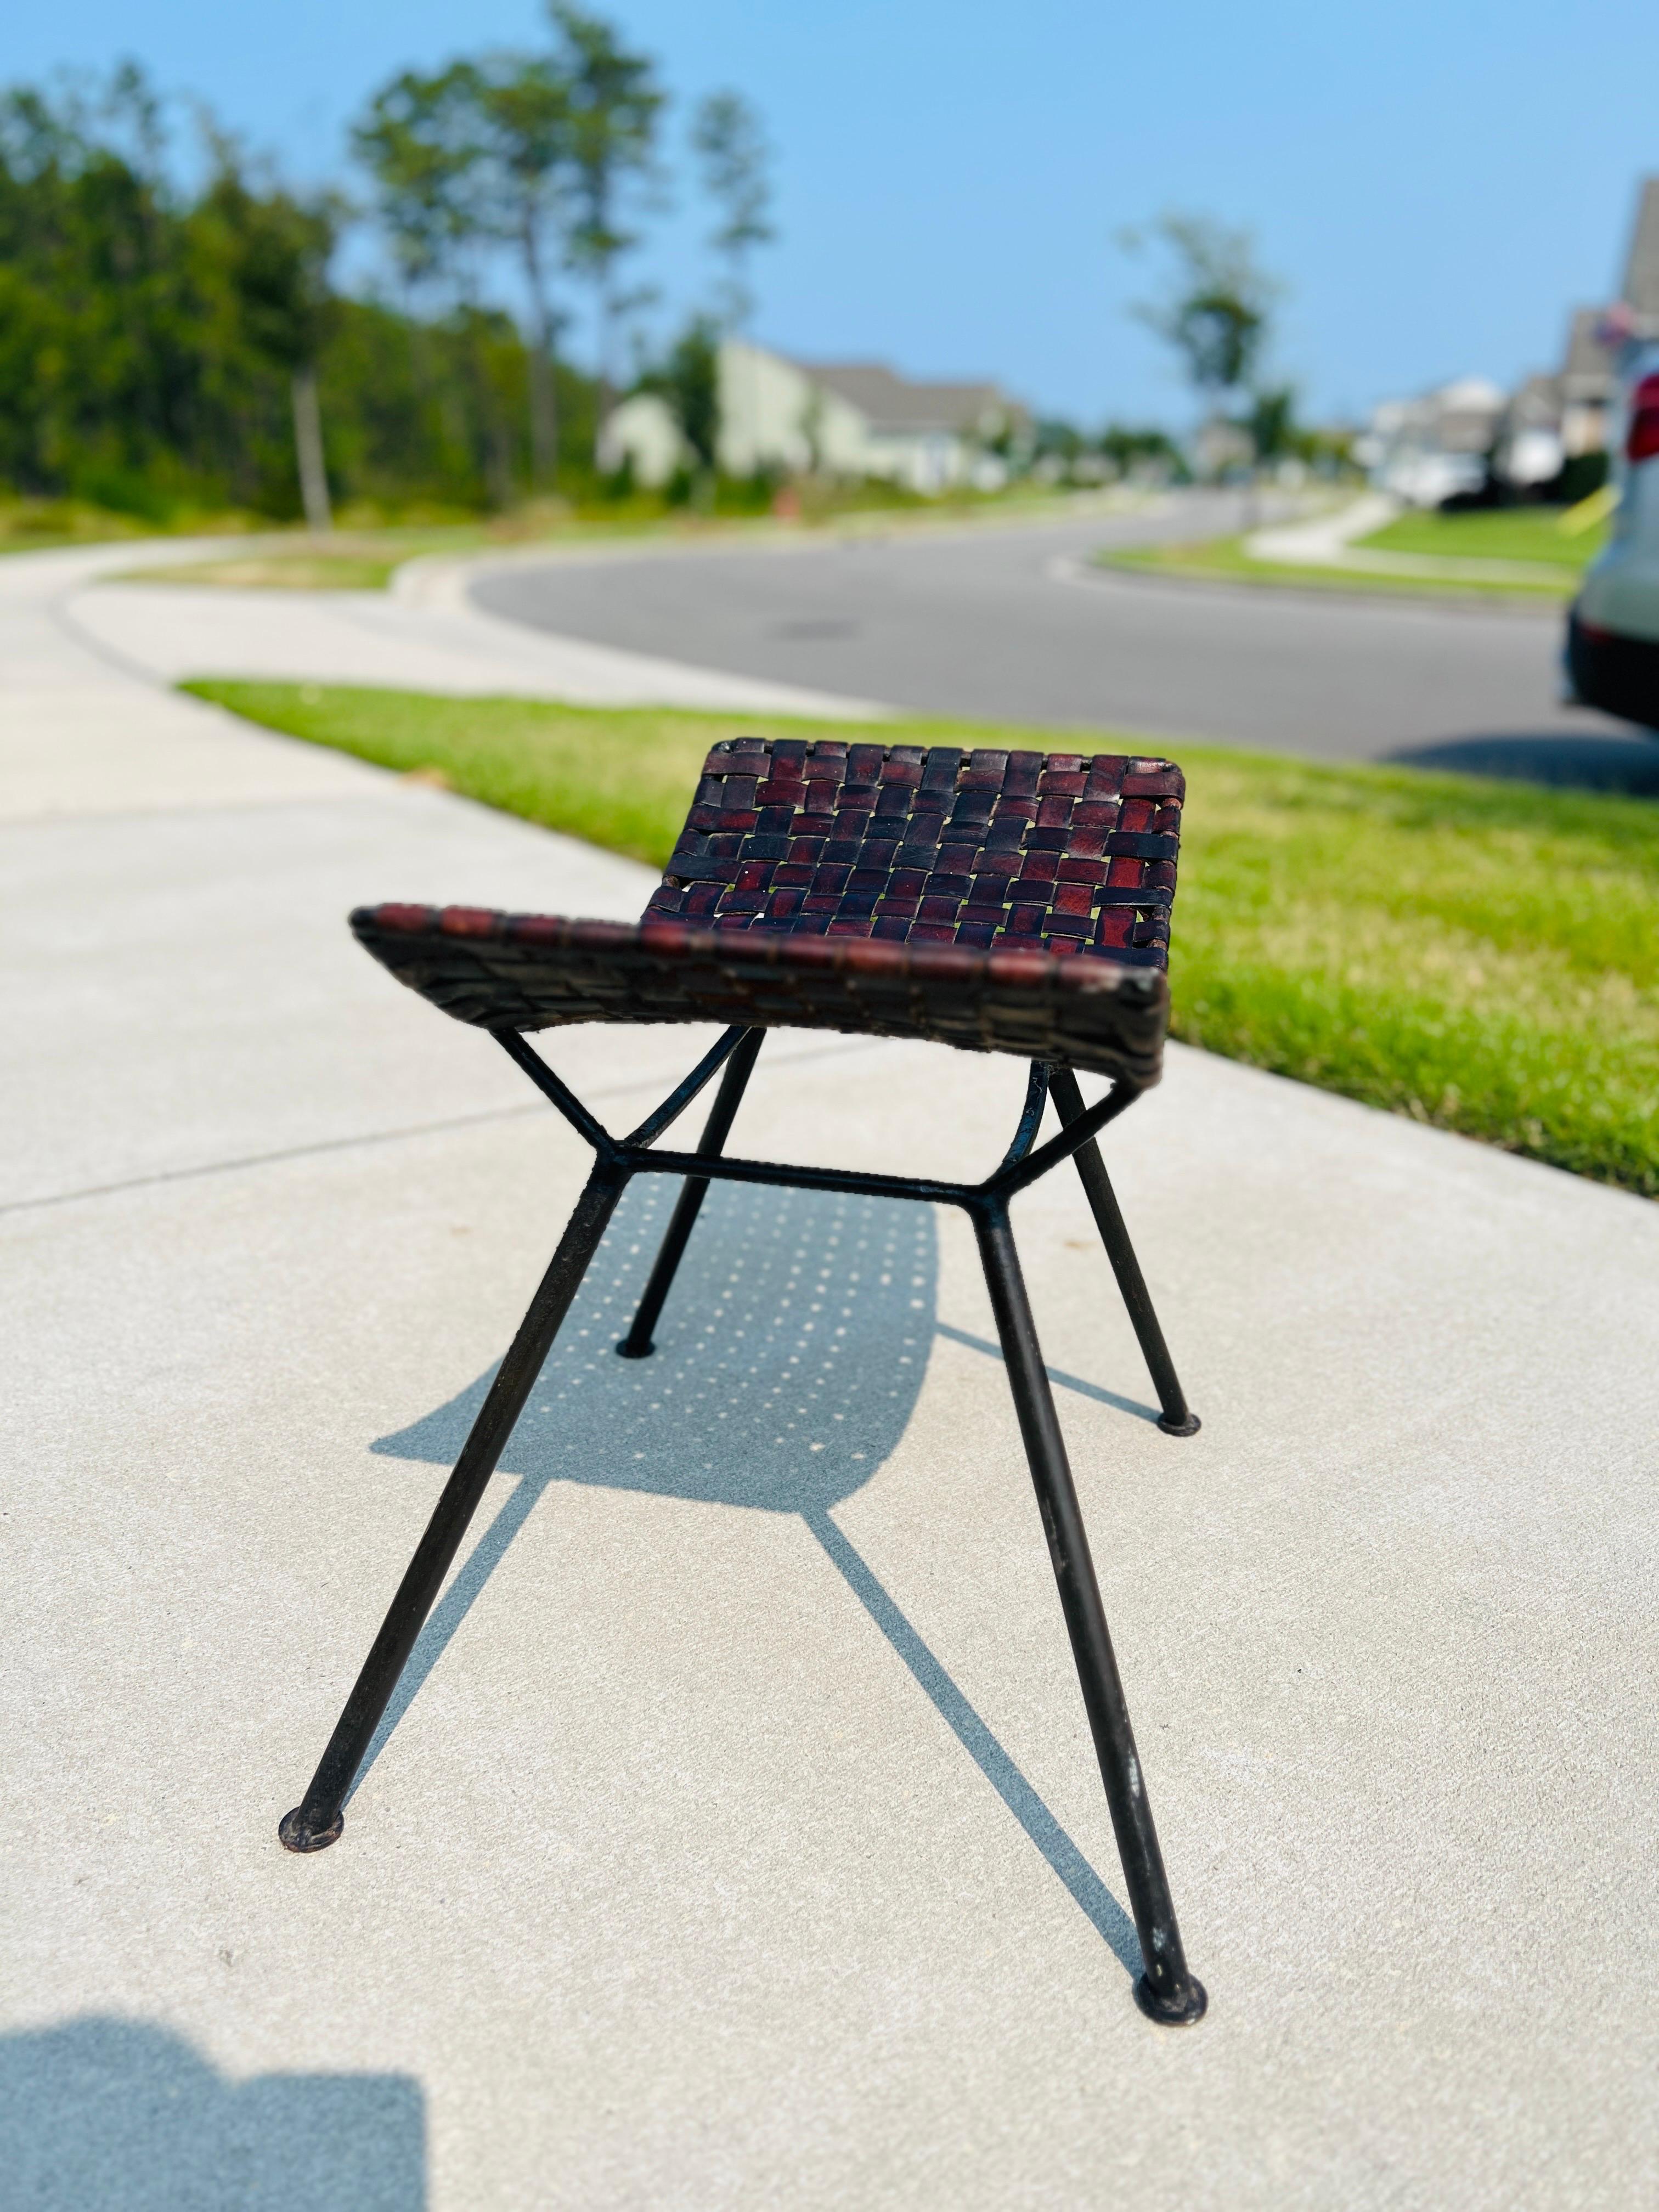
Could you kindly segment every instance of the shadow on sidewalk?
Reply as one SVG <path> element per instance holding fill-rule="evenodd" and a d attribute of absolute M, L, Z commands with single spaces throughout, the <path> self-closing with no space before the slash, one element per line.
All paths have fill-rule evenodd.
<path fill-rule="evenodd" d="M 643 1176 L 628 1192 L 499 1465 L 519 1482 L 477 1541 L 428 1620 L 357 1779 L 361 1783 L 544 1492 L 560 1480 L 799 1516 L 855 1596 L 1126 1971 L 1142 1971 L 1138 1942 L 1128 1916 L 831 1515 L 833 1508 L 867 1483 L 903 1436 L 919 1395 L 935 1328 L 937 1243 L 933 1208 L 849 1196 L 716 1184 L 711 1190 L 647 1361 L 617 1358 L 678 1187 Z M 450 1467 L 494 1377 L 492 1369 L 452 1401 L 372 1447 L 379 1453 Z M 1018 1454 L 1012 1405 L 1006 1449 Z"/>
<path fill-rule="evenodd" d="M 404 2075 L 272 2073 L 239 2081 L 227 2078 L 173 2031 L 146 2022 L 93 2014 L 47 2029 L 0 2035 L 0 2200 L 18 2212 L 293 2212 L 293 2207 L 334 2205 L 358 2212 L 423 2212 L 427 2203 L 424 2096 L 419 2082 Z"/>

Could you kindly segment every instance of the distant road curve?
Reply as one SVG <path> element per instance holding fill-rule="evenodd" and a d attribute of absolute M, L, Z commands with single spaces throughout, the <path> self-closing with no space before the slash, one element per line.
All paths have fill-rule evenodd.
<path fill-rule="evenodd" d="M 486 570 L 471 586 L 476 604 L 533 628 L 761 678 L 878 700 L 918 713 L 1145 732 L 1168 740 L 1185 736 L 1334 759 L 1418 758 L 1451 766 L 1659 792 L 1659 746 L 1604 717 L 1558 704 L 1559 611 L 1527 607 L 1493 611 L 1091 574 L 1078 580 L 1078 565 L 1100 547 L 1220 533 L 1240 526 L 1232 496 L 1197 492 L 1148 514 L 792 544 L 787 550 L 727 548 L 693 556 L 661 548 Z"/>

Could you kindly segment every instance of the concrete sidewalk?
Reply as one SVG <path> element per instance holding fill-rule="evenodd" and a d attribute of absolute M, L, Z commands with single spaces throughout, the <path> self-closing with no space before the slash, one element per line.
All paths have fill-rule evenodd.
<path fill-rule="evenodd" d="M 0 1968 L 0 2165 L 21 2207 L 638 2208 L 1640 2207 L 1659 2189 L 1655 1864 L 1659 1218 L 1652 1206 L 1218 1060 L 1175 1050 L 1165 1085 L 1111 1133 L 1109 1160 L 1204 1431 L 1166 1440 L 1073 1179 L 1050 1178 L 1016 1216 L 1190 1954 L 1212 1999 L 1198 2030 L 1157 2030 L 1132 2005 L 1134 1942 L 1035 1508 L 966 1225 L 905 1206 L 717 1191 L 649 1364 L 611 1356 L 664 1211 L 630 1198 L 507 1455 L 333 1850 L 299 1860 L 276 1843 L 582 1175 L 586 1155 L 490 1045 L 395 988 L 349 941 L 345 908 L 384 896 L 636 912 L 641 871 L 446 796 L 256 732 L 123 674 L 22 608 L 0 599 L 7 900 L 8 1588 L 0 1713 L 7 1791 Z M 769 1042 L 736 1140 L 750 1151 L 953 1173 L 999 1156 L 1024 1087 L 1015 1062 L 799 1035 Z M 549 1039 L 553 1060 L 615 1125 L 634 1118 L 700 1048 L 698 1033 L 587 1031 Z"/>
<path fill-rule="evenodd" d="M 0 574 L 0 611 L 11 601 L 48 607 L 54 625 L 86 649 L 141 678 L 167 684 L 200 676 L 361 684 L 463 696 L 520 696 L 599 706 L 664 706 L 834 719 L 878 719 L 890 711 L 877 702 L 727 673 L 679 660 L 538 631 L 493 616 L 471 604 L 465 586 L 473 572 L 511 562 L 432 559 L 410 564 L 389 592 L 261 590 L 106 580 L 127 570 L 164 568 L 203 556 L 203 543 L 93 549 L 57 557 L 58 568 L 29 556 L 7 562 Z"/>

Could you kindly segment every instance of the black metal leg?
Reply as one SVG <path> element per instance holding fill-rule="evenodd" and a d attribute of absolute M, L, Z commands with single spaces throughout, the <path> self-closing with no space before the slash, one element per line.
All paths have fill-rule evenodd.
<path fill-rule="evenodd" d="M 654 1352 L 653 1331 L 683 1257 L 709 1185 L 706 1178 L 686 1179 L 630 1328 L 615 1349 L 622 1357 L 639 1359 Z M 732 1054 L 697 1150 L 700 1156 L 717 1157 L 721 1153 L 766 1034 L 763 1029 L 752 1029 Z"/>
<path fill-rule="evenodd" d="M 1188 1967 L 1071 1472 L 1005 1206 L 982 1200 L 972 1212 L 1001 1346 L 1045 1529 L 1142 1950 L 1145 1972 L 1134 1992 L 1143 2011 L 1159 2022 L 1187 2025 L 1201 2018 L 1207 2002 L 1202 1986 Z"/>
<path fill-rule="evenodd" d="M 1197 1432 L 1201 1424 L 1187 1403 L 1096 1140 L 1091 1139 L 1073 1154 L 1075 1164 L 1162 1407 L 1158 1426 L 1171 1436 L 1188 1437 Z M 1073 1072 L 1056 1066 L 1050 1071 L 1050 1091 L 1063 1123 L 1070 1126 L 1086 1111 Z"/>
<path fill-rule="evenodd" d="M 629 1178 L 627 1171 L 603 1160 L 596 1164 L 533 1300 L 504 1358 L 301 1805 L 279 1823 L 281 1842 L 293 1851 L 314 1852 L 337 1840 L 343 1826 L 343 1803 L 431 1607 Z"/>

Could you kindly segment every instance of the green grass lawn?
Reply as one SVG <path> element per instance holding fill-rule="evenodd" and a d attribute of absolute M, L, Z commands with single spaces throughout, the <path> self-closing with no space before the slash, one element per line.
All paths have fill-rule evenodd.
<path fill-rule="evenodd" d="M 1606 523 L 1573 535 L 1563 531 L 1561 508 L 1537 506 L 1471 511 L 1448 514 L 1429 512 L 1408 512 L 1356 543 L 1364 547 L 1395 552 L 1443 557 L 1526 562 L 1582 570 L 1606 541 Z"/>
<path fill-rule="evenodd" d="M 1202 580 L 1243 582 L 1270 587 L 1419 596 L 1425 593 L 1561 600 L 1570 597 L 1583 570 L 1606 540 L 1605 521 L 1575 535 L 1561 531 L 1559 508 L 1530 507 L 1474 511 L 1453 514 L 1407 513 L 1359 541 L 1355 548 L 1443 560 L 1517 563 L 1520 573 L 1499 577 L 1431 571 L 1391 574 L 1261 561 L 1246 553 L 1243 536 L 1112 550 L 1097 557 L 1102 566 Z"/>
<path fill-rule="evenodd" d="M 75 545 L 100 544 L 199 529 L 205 533 L 238 534 L 250 526 L 246 516 L 234 512 L 194 514 L 174 524 L 162 524 L 129 514 L 116 513 L 88 501 L 69 499 L 23 499 L 0 494 L 0 556 Z"/>
<path fill-rule="evenodd" d="M 1100 567 L 1169 575 L 1190 580 L 1242 583 L 1265 588 L 1420 598 L 1425 594 L 1563 602 L 1574 588 L 1565 574 L 1552 577 L 1545 569 L 1536 580 L 1521 576 L 1498 580 L 1429 573 L 1384 574 L 1328 567 L 1264 562 L 1247 554 L 1242 536 L 1215 539 L 1114 550 L 1096 556 Z"/>
<path fill-rule="evenodd" d="M 384 590 L 395 569 L 417 552 L 441 549 L 423 547 L 394 552 L 370 544 L 358 548 L 248 552 L 225 558 L 124 572 L 110 580 L 147 586 L 204 586 L 228 589 Z"/>
<path fill-rule="evenodd" d="M 660 532 L 667 526 L 659 514 L 635 514 L 619 506 L 616 513 L 598 520 L 574 515 L 552 520 L 532 513 L 487 521 L 406 526 L 338 528 L 322 537 L 301 532 L 258 534 L 246 546 L 227 549 L 201 561 L 122 572 L 111 580 L 159 586 L 203 586 L 231 589 L 384 590 L 399 566 L 419 556 L 437 554 L 458 556 L 546 543 L 549 546 Z"/>
<path fill-rule="evenodd" d="M 1190 780 L 1172 957 L 1173 1034 L 1188 1042 L 1649 1195 L 1659 1195 L 1659 808 L 1635 800 L 1377 768 L 1332 768 L 1182 743 L 1171 748 Z M 470 797 L 659 866 L 672 848 L 707 746 L 724 735 L 855 735 L 851 726 L 673 712 L 590 710 L 508 700 L 461 700 L 325 686 L 205 682 L 185 687 L 265 726 L 398 770 L 425 772 Z M 857 732 L 878 741 L 1054 746 L 1054 732 L 908 720 Z M 364 898 L 424 898 L 429 884 L 365 882 Z M 1101 733 L 1100 746 L 1161 752 L 1157 742 Z"/>
<path fill-rule="evenodd" d="M 269 538 L 203 561 L 123 570 L 109 580 L 156 587 L 202 586 L 227 589 L 384 590 L 402 565 L 427 554 L 460 556 L 542 544 L 551 550 L 639 538 L 681 538 L 775 529 L 770 520 L 618 514 L 598 519 L 578 518 L 553 527 L 530 529 L 483 525 L 432 530 L 336 531 L 325 538 L 299 535 L 288 544 Z"/>

